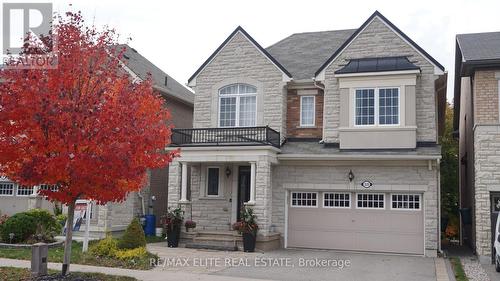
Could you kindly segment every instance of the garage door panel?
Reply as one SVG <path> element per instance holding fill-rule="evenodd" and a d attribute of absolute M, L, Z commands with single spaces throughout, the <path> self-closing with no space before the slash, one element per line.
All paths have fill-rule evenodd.
<path fill-rule="evenodd" d="M 384 209 L 359 209 L 352 206 L 348 208 L 327 208 L 323 207 L 307 208 L 288 207 L 288 235 L 287 242 L 289 247 L 313 248 L 381 252 L 419 254 L 424 254 L 424 237 L 423 210 L 391 210 L 389 205 Z M 386 198 L 390 198 L 390 194 L 385 194 Z M 321 192 L 318 192 L 319 198 L 321 198 Z"/>

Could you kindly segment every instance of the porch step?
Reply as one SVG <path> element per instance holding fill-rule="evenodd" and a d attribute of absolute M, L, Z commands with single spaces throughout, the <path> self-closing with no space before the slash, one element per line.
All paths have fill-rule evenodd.
<path fill-rule="evenodd" d="M 203 244 L 192 242 L 185 244 L 185 248 L 200 249 L 216 250 L 221 251 L 237 251 L 239 250 L 236 246 L 236 248 L 233 246 L 225 246 L 215 245 Z"/>

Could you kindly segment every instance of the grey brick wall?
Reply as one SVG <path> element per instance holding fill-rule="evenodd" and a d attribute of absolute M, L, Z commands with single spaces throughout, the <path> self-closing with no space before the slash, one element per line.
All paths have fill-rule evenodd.
<path fill-rule="evenodd" d="M 273 181 L 272 194 L 272 224 L 277 232 L 284 233 L 285 221 L 285 191 L 282 185 L 297 183 L 306 185 L 315 184 L 345 184 L 347 190 L 352 190 L 347 179 L 347 174 L 351 168 L 355 176 L 355 185 L 359 186 L 362 181 L 367 179 L 374 183 L 374 186 L 381 185 L 424 185 L 428 186 L 427 190 L 424 194 L 425 228 L 425 239 L 426 255 L 433 256 L 437 253 L 438 242 L 437 238 L 438 226 L 437 193 L 438 174 L 435 167 L 429 172 L 426 161 L 414 166 L 409 166 L 399 163 L 394 162 L 392 165 L 388 164 L 376 163 L 372 165 L 354 166 L 316 166 L 282 165 L 276 166 L 273 170 L 272 177 Z"/>
<path fill-rule="evenodd" d="M 324 136 L 323 137 L 326 142 L 338 142 L 338 134 L 340 107 L 340 101 L 338 80 L 334 76 L 334 71 L 340 68 L 347 63 L 349 59 L 358 58 L 390 56 L 408 56 L 411 61 L 421 68 L 421 75 L 418 76 L 416 87 L 416 111 L 417 133 L 417 141 L 436 141 L 437 131 L 434 81 L 437 77 L 434 74 L 434 67 L 396 34 L 376 17 L 366 28 L 325 71 L 325 94 L 324 98 L 325 108 Z"/>
<path fill-rule="evenodd" d="M 282 72 L 273 64 L 249 41 L 241 33 L 237 33 L 197 77 L 194 89 L 196 93 L 195 97 L 194 118 L 193 122 L 195 128 L 204 128 L 218 126 L 212 121 L 217 120 L 218 108 L 218 91 L 213 87 L 221 82 L 220 86 L 223 86 L 225 80 L 229 83 L 238 79 L 252 79 L 258 81 L 262 86 L 263 93 L 257 97 L 263 99 L 263 108 L 259 108 L 260 101 L 257 101 L 257 109 L 262 116 L 262 120 L 259 125 L 268 125 L 285 135 L 286 121 L 284 117 L 286 112 L 286 95 L 283 94 Z M 214 108 L 214 98 L 216 106 Z"/>
<path fill-rule="evenodd" d="M 500 125 L 480 125 L 475 128 L 474 135 L 474 146 L 475 196 L 475 215 L 474 219 L 476 234 L 476 238 L 475 245 L 478 256 L 491 256 L 491 223 L 490 218 L 491 214 L 490 191 L 500 191 Z"/>

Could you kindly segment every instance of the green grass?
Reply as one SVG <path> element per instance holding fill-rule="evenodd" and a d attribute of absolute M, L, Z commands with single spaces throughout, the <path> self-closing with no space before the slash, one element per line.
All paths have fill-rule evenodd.
<path fill-rule="evenodd" d="M 146 242 L 148 243 L 152 243 L 165 242 L 166 240 L 165 241 L 165 236 L 158 237 L 156 236 L 146 236 Z"/>
<path fill-rule="evenodd" d="M 0 276 L 2 276 L 2 280 L 9 281 L 26 281 L 31 280 L 31 274 L 29 269 L 9 267 L 0 267 Z M 137 279 L 130 277 L 109 275 L 98 273 L 88 273 L 74 272 L 70 272 L 70 276 L 82 278 L 92 278 L 97 280 L 106 281 L 137 281 Z M 57 271 L 49 270 L 49 274 L 55 274 L 60 273 Z"/>
<path fill-rule="evenodd" d="M 457 257 L 450 257 L 450 261 L 454 272 L 456 281 L 467 281 L 469 280 L 466 275 L 463 268 L 459 258 Z"/>
<path fill-rule="evenodd" d="M 137 260 L 129 261 L 124 261 L 116 259 L 93 256 L 87 253 L 82 253 L 82 243 L 80 242 L 73 241 L 71 255 L 71 263 L 76 264 L 80 264 L 100 266 L 113 267 L 132 269 L 148 270 L 152 268 L 150 261 L 151 258 L 156 258 L 157 256 L 149 253 L 148 256 Z M 3 258 L 30 260 L 31 258 L 31 248 L 0 248 L 0 257 Z M 48 261 L 52 262 L 63 263 L 64 247 L 56 247 L 48 249 Z M 95 243 L 97 241 L 91 241 L 91 243 Z"/>

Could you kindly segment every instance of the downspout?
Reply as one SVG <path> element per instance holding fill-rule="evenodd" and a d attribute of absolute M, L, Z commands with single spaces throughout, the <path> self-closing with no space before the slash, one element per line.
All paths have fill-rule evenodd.
<path fill-rule="evenodd" d="M 438 208 L 438 251 L 441 255 L 445 255 L 444 254 L 441 247 L 441 199 L 441 188 L 440 183 L 441 185 L 440 172 L 440 159 L 437 159 L 436 161 L 437 167 L 436 165 L 437 177 L 437 184 Z"/>
<path fill-rule="evenodd" d="M 323 98 L 325 97 L 324 93 L 325 87 L 318 84 L 317 85 L 317 80 L 316 82 L 315 77 L 312 78 L 314 86 L 314 87 L 319 88 L 317 89 L 323 90 Z M 324 142 L 323 137 L 324 133 L 324 129 L 325 125 L 324 127 L 325 121 L 324 122 L 325 114 L 323 114 L 323 125 L 322 134 L 322 138 L 319 142 L 319 144 L 323 144 Z M 322 106 L 324 107 L 324 105 Z M 323 109 L 324 112 L 324 108 Z"/>

